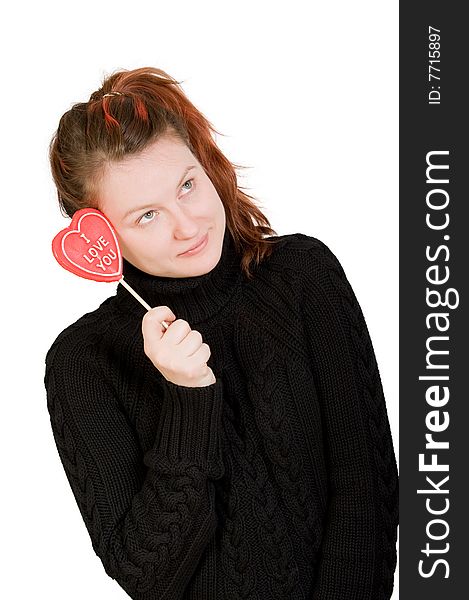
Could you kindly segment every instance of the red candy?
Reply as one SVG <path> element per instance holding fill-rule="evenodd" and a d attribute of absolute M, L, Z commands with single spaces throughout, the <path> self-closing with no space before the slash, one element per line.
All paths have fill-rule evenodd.
<path fill-rule="evenodd" d="M 122 257 L 114 229 L 103 213 L 92 208 L 84 208 L 75 213 L 69 226 L 58 233 L 52 241 L 52 251 L 59 264 L 69 271 L 79 276 L 90 280 L 111 282 L 122 280 Z"/>

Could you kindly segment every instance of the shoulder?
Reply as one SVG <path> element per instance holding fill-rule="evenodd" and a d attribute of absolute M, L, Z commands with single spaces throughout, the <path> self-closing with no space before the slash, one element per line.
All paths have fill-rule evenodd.
<path fill-rule="evenodd" d="M 356 296 L 342 265 L 337 256 L 325 242 L 318 238 L 298 232 L 277 237 L 279 244 L 272 253 L 265 267 L 280 286 L 288 286 L 289 291 L 299 297 L 302 306 L 313 306 L 330 314 L 333 307 L 337 310 L 343 303 L 354 307 L 357 303 Z"/>
<path fill-rule="evenodd" d="M 53 365 L 58 366 L 59 365 L 64 366 L 68 363 L 70 366 L 78 363 L 82 364 L 86 362 L 96 344 L 103 336 L 109 327 L 110 319 L 112 318 L 109 305 L 111 298 L 108 298 L 96 309 L 83 315 L 60 332 L 55 339 L 48 350 L 45 357 L 46 369 Z"/>
<path fill-rule="evenodd" d="M 349 278 L 337 256 L 325 242 L 315 237 L 299 233 L 283 236 L 283 246 L 278 248 L 278 253 L 272 253 L 272 264 L 280 264 L 284 274 L 283 281 L 292 280 L 294 288 L 299 294 L 302 313 L 317 324 L 321 322 L 328 326 L 336 326 L 339 322 L 346 330 L 353 325 L 355 331 L 359 331 L 363 328 L 364 318 L 359 301 L 351 284 Z"/>
<path fill-rule="evenodd" d="M 265 336 L 271 336 L 272 340 L 282 348 L 288 347 L 290 353 L 308 359 L 301 341 L 305 339 L 305 320 L 313 324 L 319 321 L 323 323 L 336 321 L 341 310 L 342 302 L 343 278 L 341 266 L 327 244 L 315 237 L 298 232 L 264 239 L 273 241 L 272 253 L 261 263 L 253 279 L 246 285 L 244 297 L 246 304 L 238 319 L 248 333 L 249 339 L 245 344 L 252 349 L 254 344 L 252 332 L 257 332 L 258 340 L 265 340 Z"/>
<path fill-rule="evenodd" d="M 345 274 L 339 261 L 327 244 L 316 237 L 297 232 L 279 236 L 272 236 L 265 238 L 268 242 L 272 241 L 273 248 L 271 254 L 263 260 L 256 272 L 255 276 L 248 284 L 248 293 L 250 298 L 254 298 L 258 304 L 264 306 L 267 300 L 270 308 L 278 313 L 278 319 L 284 319 L 289 313 L 298 314 L 306 302 L 314 301 L 316 306 L 328 306 L 347 283 Z"/>
<path fill-rule="evenodd" d="M 343 277 L 344 273 L 343 269 L 336 255 L 326 243 L 318 238 L 297 232 L 280 236 L 272 236 L 265 239 L 275 241 L 273 253 L 269 256 L 266 266 L 278 269 L 284 268 L 298 276 L 305 275 L 309 277 L 322 274 L 326 271 L 335 271 L 339 276 Z"/>

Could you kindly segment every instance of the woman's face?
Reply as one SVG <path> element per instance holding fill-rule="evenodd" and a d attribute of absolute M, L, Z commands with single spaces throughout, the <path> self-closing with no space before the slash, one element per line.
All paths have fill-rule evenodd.
<path fill-rule="evenodd" d="M 201 275 L 210 272 L 220 260 L 225 229 L 225 210 L 220 198 L 211 181 L 200 164 L 185 144 L 174 137 L 164 136 L 138 155 L 107 166 L 99 187 L 99 208 L 108 218 L 115 228 L 123 257 L 139 269 L 153 275 L 177 278 Z M 199 251 L 192 253 L 185 252 L 204 239 Z"/>

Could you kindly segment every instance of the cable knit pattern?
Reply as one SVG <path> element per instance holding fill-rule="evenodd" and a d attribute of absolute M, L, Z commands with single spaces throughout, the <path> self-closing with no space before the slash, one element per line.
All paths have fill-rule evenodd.
<path fill-rule="evenodd" d="M 286 399 L 291 391 L 287 387 L 288 383 L 286 373 L 280 373 L 281 365 L 276 359 L 278 350 L 274 345 L 265 343 L 261 336 L 255 336 L 252 325 L 249 332 L 251 338 L 244 340 L 246 344 L 244 351 L 248 352 L 254 348 L 259 360 L 252 378 L 249 382 L 250 396 L 257 399 L 254 412 L 258 428 L 264 438 L 265 449 L 274 466 L 277 481 L 281 488 L 285 504 L 291 511 L 296 520 L 299 531 L 299 539 L 309 544 L 318 541 L 317 514 L 313 514 L 311 496 L 305 484 L 303 472 L 303 460 L 300 452 L 294 447 L 291 426 L 286 416 Z M 283 387 L 278 386 L 281 381 Z"/>
<path fill-rule="evenodd" d="M 398 520 L 398 479 L 394 465 L 393 448 L 381 441 L 388 439 L 391 435 L 385 407 L 385 400 L 378 368 L 369 333 L 359 304 L 347 280 L 343 269 L 336 257 L 324 243 L 319 244 L 324 263 L 327 267 L 330 280 L 340 297 L 343 311 L 347 316 L 350 337 L 357 359 L 356 365 L 362 379 L 363 393 L 369 436 L 372 441 L 373 457 L 378 478 L 374 481 L 377 487 L 376 497 L 380 500 L 379 509 L 382 522 L 381 539 L 377 538 L 377 556 L 381 557 L 381 571 L 377 570 L 375 586 L 377 590 L 377 598 L 386 598 L 391 595 L 393 586 L 393 576 L 396 565 L 396 556 L 394 550 L 397 539 L 397 532 L 395 525 Z"/>
<path fill-rule="evenodd" d="M 45 385 L 53 435 L 62 465 L 96 553 L 108 575 L 135 600 L 388 600 L 392 594 L 398 519 L 398 477 L 384 396 L 371 340 L 359 305 L 337 258 L 320 240 L 298 233 L 279 237 L 272 256 L 256 268 L 254 280 L 245 280 L 230 232 L 226 228 L 221 259 L 213 271 L 201 276 L 175 279 L 146 275 L 124 260 L 124 276 L 151 306 L 166 305 L 199 332 L 212 349 L 209 361 L 217 382 L 202 388 L 188 388 L 167 382 L 144 354 L 141 326 L 144 310 L 120 285 L 115 295 L 65 329 L 53 343 L 46 357 Z"/>
<path fill-rule="evenodd" d="M 259 457 L 258 449 L 248 435 L 243 439 L 236 433 L 233 423 L 233 416 L 230 407 L 226 406 L 224 410 L 227 414 L 227 433 L 233 446 L 227 454 L 227 459 L 230 465 L 230 472 L 234 481 L 234 473 L 239 473 L 233 485 L 235 489 L 240 480 L 244 482 L 246 491 L 249 495 L 250 515 L 254 522 L 255 532 L 255 538 L 258 542 L 262 552 L 262 564 L 264 572 L 269 575 L 270 589 L 269 597 L 283 599 L 292 597 L 301 598 L 301 590 L 296 591 L 296 595 L 291 596 L 292 591 L 299 582 L 298 570 L 293 557 L 292 544 L 284 521 L 279 510 L 275 495 L 272 491 L 265 465 Z M 248 556 L 244 556 L 243 567 L 248 566 L 256 579 L 256 572 L 251 564 L 246 566 Z M 247 598 L 252 597 L 244 593 L 238 597 Z M 226 569 L 227 577 L 231 577 L 230 569 Z M 230 590 L 226 589 L 227 597 L 231 597 Z M 237 585 L 244 584 L 241 578 Z M 238 518 L 243 519 L 241 514 Z"/>

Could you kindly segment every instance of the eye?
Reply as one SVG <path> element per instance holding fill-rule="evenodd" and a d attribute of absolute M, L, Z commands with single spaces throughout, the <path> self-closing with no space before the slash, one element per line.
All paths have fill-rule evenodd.
<path fill-rule="evenodd" d="M 152 221 L 154 218 L 156 211 L 152 210 L 151 210 L 149 211 L 148 211 L 144 214 L 142 216 L 139 220 L 139 224 L 144 224 Z"/>
<path fill-rule="evenodd" d="M 184 186 L 181 186 L 185 189 L 189 191 L 193 188 L 193 178 L 188 180 L 182 185 Z M 191 184 L 190 188 L 185 188 L 183 187 L 188 183 L 190 183 Z"/>

